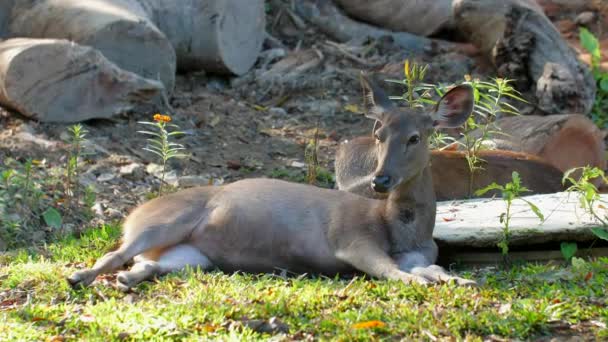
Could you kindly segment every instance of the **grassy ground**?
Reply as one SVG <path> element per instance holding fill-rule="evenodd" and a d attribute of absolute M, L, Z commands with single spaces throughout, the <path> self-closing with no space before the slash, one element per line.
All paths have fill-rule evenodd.
<path fill-rule="evenodd" d="M 63 278 L 77 268 L 89 265 L 115 242 L 120 232 L 114 226 L 89 231 L 79 239 L 70 238 L 34 251 L 22 250 L 0 257 L 0 322 L 0 340 L 123 340 L 142 339 L 167 340 L 184 339 L 189 340 L 212 339 L 228 340 L 283 339 L 329 339 L 354 340 L 411 338 L 429 340 L 445 337 L 475 340 L 491 337 L 535 339 L 547 336 L 583 336 L 590 339 L 608 339 L 608 298 L 605 292 L 608 276 L 608 259 L 586 262 L 576 267 L 559 265 L 517 265 L 508 270 L 495 269 L 461 271 L 464 276 L 477 278 L 482 285 L 478 289 L 460 288 L 450 285 L 426 287 L 404 285 L 398 282 L 370 280 L 360 277 L 353 279 L 314 278 L 212 273 L 190 270 L 142 284 L 131 293 L 123 294 L 113 287 L 114 275 L 99 277 L 92 287 L 73 291 Z"/>

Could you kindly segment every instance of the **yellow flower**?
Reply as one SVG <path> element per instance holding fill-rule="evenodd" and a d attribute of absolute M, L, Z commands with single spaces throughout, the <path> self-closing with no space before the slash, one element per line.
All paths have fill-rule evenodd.
<path fill-rule="evenodd" d="M 163 115 L 156 113 L 153 117 L 154 121 L 158 122 L 162 122 L 167 123 L 171 121 L 171 117 L 167 115 Z"/>
<path fill-rule="evenodd" d="M 406 59 L 404 63 L 404 73 L 407 79 L 408 78 L 410 77 L 410 70 L 409 63 L 409 59 Z"/>
<path fill-rule="evenodd" d="M 465 81 L 470 82 L 472 79 L 471 75 L 467 74 L 465 74 L 464 77 Z"/>

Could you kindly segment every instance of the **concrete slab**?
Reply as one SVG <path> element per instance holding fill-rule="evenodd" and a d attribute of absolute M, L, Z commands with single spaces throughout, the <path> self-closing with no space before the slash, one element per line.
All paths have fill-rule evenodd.
<path fill-rule="evenodd" d="M 580 206 L 578 194 L 574 193 L 561 192 L 561 193 L 526 196 L 525 199 L 535 204 L 545 216 L 545 221 L 541 223 L 536 215 L 532 212 L 527 204 L 520 200 L 515 200 L 512 207 L 511 233 L 510 246 L 520 246 L 540 244 L 552 242 L 573 241 L 581 242 L 594 240 L 595 236 L 590 229 L 599 225 Z M 501 239 L 503 226 L 499 221 L 500 214 L 506 211 L 506 203 L 500 198 L 493 199 L 480 199 L 439 202 L 434 236 L 440 245 L 452 247 L 469 247 L 473 248 L 496 247 L 496 243 Z M 600 206 L 595 208 L 597 213 L 608 213 L 606 208 Z M 608 195 L 601 195 L 602 199 L 608 201 Z"/>

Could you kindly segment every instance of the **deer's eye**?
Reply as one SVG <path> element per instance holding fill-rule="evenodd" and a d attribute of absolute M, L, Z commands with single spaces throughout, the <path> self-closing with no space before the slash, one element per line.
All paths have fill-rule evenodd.
<path fill-rule="evenodd" d="M 420 136 L 416 134 L 416 135 L 411 136 L 408 141 L 408 145 L 414 145 L 419 143 L 420 141 Z"/>

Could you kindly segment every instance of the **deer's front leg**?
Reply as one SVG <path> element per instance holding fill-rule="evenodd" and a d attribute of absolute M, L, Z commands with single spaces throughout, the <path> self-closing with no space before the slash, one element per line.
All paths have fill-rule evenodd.
<path fill-rule="evenodd" d="M 354 243 L 346 247 L 339 249 L 336 253 L 336 257 L 342 261 L 367 274 L 374 277 L 384 279 L 400 280 L 408 283 L 429 284 L 429 281 L 423 277 L 408 273 L 400 270 L 397 264 L 389 255 L 376 245 L 370 242 L 363 242 L 361 243 Z"/>

